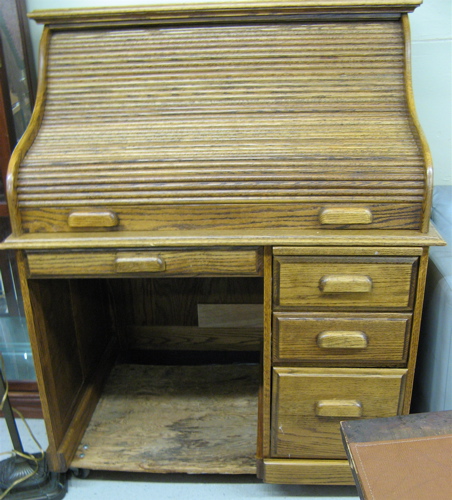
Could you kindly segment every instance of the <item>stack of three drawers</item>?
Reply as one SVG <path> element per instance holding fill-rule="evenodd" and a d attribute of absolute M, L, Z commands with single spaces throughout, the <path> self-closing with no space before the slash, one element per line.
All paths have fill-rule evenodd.
<path fill-rule="evenodd" d="M 409 356 L 413 325 L 420 255 L 418 249 L 388 248 L 338 248 L 274 247 L 273 268 L 272 394 L 271 437 L 272 458 L 315 459 L 344 459 L 345 455 L 340 436 L 339 421 L 352 418 L 386 417 L 409 411 L 411 372 L 414 361 Z"/>

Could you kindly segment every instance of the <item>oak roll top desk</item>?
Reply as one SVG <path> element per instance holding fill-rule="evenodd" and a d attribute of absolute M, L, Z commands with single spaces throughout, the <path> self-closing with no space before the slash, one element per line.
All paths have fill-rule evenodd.
<path fill-rule="evenodd" d="M 444 243 L 429 222 L 432 182 L 431 158 L 415 114 L 410 75 L 410 44 L 407 14 L 421 2 L 414 0 L 287 0 L 112 9 L 37 11 L 30 16 L 45 25 L 41 44 L 39 97 L 29 128 L 13 154 L 8 175 L 8 196 L 13 232 L 2 247 L 16 249 L 26 312 L 49 443 L 47 455 L 52 470 L 75 468 L 165 472 L 257 473 L 265 482 L 345 485 L 353 482 L 341 441 L 339 422 L 343 419 L 390 416 L 409 413 L 429 246 Z"/>

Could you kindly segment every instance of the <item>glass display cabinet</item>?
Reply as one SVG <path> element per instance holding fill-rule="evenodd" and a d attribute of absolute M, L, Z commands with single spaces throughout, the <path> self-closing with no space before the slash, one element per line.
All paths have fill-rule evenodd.
<path fill-rule="evenodd" d="M 0 168 L 1 172 L 0 185 L 0 239 L 4 240 L 11 232 L 9 217 L 5 194 L 7 167 L 13 149 L 19 138 L 23 135 L 31 117 L 36 88 L 36 77 L 28 37 L 28 21 L 25 16 L 24 2 L 7 0 L 0 4 Z M 3 250 L 0 254 L 0 348 L 5 364 L 6 375 L 10 382 L 11 396 L 14 405 L 28 416 L 41 416 L 40 407 L 31 347 L 28 334 L 14 252 Z"/>

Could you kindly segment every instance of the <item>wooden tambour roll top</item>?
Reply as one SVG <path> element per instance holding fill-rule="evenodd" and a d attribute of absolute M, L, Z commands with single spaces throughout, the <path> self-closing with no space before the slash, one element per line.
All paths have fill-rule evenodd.
<path fill-rule="evenodd" d="M 46 25 L 42 40 L 39 97 L 31 125 L 12 158 L 8 187 L 14 234 L 87 231 L 229 230 L 370 229 L 428 231 L 431 184 L 431 159 L 415 116 L 410 79 L 408 13 L 420 2 L 403 0 L 286 0 L 282 2 L 237 2 L 128 9 L 38 12 L 31 16 Z"/>

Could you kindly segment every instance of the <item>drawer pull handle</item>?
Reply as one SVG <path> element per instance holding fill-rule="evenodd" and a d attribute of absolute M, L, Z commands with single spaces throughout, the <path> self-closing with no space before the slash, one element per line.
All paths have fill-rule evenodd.
<path fill-rule="evenodd" d="M 153 273 L 165 271 L 166 267 L 166 263 L 161 257 L 149 256 L 117 256 L 115 260 L 115 271 L 118 273 L 126 273 L 149 272 Z"/>
<path fill-rule="evenodd" d="M 118 225 L 119 221 L 118 217 L 116 213 L 111 211 L 97 212 L 93 212 L 83 211 L 81 212 L 73 212 L 69 215 L 68 220 L 68 225 L 72 228 L 99 228 L 114 227 Z"/>
<path fill-rule="evenodd" d="M 321 400 L 316 402 L 315 411 L 316 416 L 321 417 L 348 418 L 358 418 L 362 416 L 363 410 L 361 403 L 356 400 L 337 400 L 333 399 L 331 400 Z"/>
<path fill-rule="evenodd" d="M 366 333 L 359 331 L 325 331 L 317 334 L 317 346 L 323 349 L 365 349 L 368 345 L 368 339 Z"/>
<path fill-rule="evenodd" d="M 332 208 L 326 208 L 321 211 L 319 217 L 321 224 L 328 225 L 361 224 L 371 224 L 373 220 L 372 212 L 367 207 L 334 207 Z"/>
<path fill-rule="evenodd" d="M 319 282 L 319 288 L 322 293 L 368 293 L 372 291 L 372 280 L 369 276 L 355 275 L 328 275 L 322 277 Z"/>

